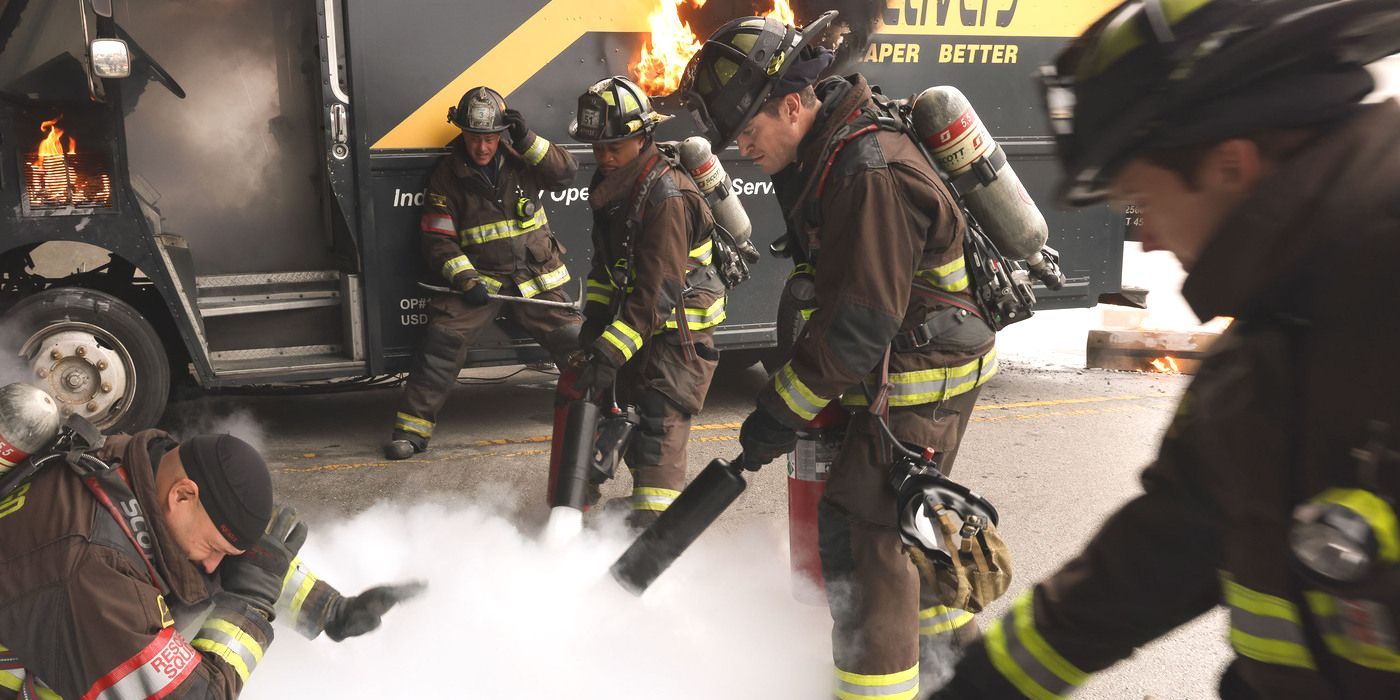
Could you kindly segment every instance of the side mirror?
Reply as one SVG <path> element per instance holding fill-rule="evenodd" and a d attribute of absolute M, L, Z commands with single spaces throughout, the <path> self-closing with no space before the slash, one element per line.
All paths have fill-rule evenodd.
<path fill-rule="evenodd" d="M 100 38 L 92 41 L 90 45 L 90 51 L 91 63 L 94 74 L 100 78 L 111 78 L 116 79 L 130 77 L 132 64 L 130 49 L 126 42 L 120 39 L 108 38 Z"/>

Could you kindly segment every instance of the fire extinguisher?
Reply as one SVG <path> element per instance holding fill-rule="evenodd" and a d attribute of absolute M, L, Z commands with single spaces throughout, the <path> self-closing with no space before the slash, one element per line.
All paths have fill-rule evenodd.
<path fill-rule="evenodd" d="M 795 449 L 789 457 L 788 488 L 790 553 L 794 597 L 802 603 L 825 604 L 826 596 L 822 574 L 818 538 L 817 508 L 825 490 L 825 483 L 849 419 L 849 413 L 837 402 L 831 402 L 799 433 Z"/>
<path fill-rule="evenodd" d="M 560 486 L 560 469 L 565 453 L 570 450 L 566 438 L 569 434 L 568 426 L 570 411 L 580 414 L 576 421 L 591 421 L 596 424 L 598 414 L 595 406 L 591 416 L 582 415 L 591 404 L 586 400 L 586 392 L 576 386 L 582 368 L 571 363 L 562 368 L 556 386 L 553 428 L 551 436 L 551 451 L 547 490 L 547 502 L 552 507 L 558 505 L 556 493 Z M 587 433 L 586 439 L 592 440 L 592 429 L 576 432 Z"/>

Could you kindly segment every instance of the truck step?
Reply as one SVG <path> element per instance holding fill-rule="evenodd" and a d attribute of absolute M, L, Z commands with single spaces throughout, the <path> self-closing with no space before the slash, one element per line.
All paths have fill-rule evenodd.
<path fill-rule="evenodd" d="M 197 302 L 201 315 L 206 318 L 338 306 L 343 303 L 341 275 L 338 271 L 308 271 L 272 273 L 199 276 L 196 282 L 198 291 Z"/>
<path fill-rule="evenodd" d="M 309 345 L 305 346 L 259 348 L 212 352 L 211 356 L 217 384 L 222 385 L 268 382 L 287 382 L 314 376 L 323 378 L 329 375 L 350 376 L 364 373 L 366 363 L 348 358 L 340 345 Z"/>

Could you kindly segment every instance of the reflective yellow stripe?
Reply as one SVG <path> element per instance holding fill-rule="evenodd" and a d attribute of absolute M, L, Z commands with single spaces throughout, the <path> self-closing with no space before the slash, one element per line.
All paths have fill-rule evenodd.
<path fill-rule="evenodd" d="M 467 256 L 461 255 L 448 260 L 443 265 L 441 269 L 442 276 L 450 281 L 459 273 L 463 271 L 475 269 Z"/>
<path fill-rule="evenodd" d="M 486 287 L 488 292 L 494 294 L 499 292 L 503 285 L 503 283 L 487 275 L 481 275 L 479 278 L 480 283 Z"/>
<path fill-rule="evenodd" d="M 1062 656 L 1050 645 L 1046 642 L 1035 627 L 1032 594 L 1028 591 L 1020 596 L 1014 604 L 1014 608 L 1017 634 L 1022 643 L 1040 663 L 1067 684 L 1074 686 L 1082 685 L 1089 676 Z"/>
<path fill-rule="evenodd" d="M 1231 617 L 1230 643 L 1241 656 L 1263 663 L 1311 669 L 1315 668 L 1311 655 L 1305 645 L 1300 615 L 1296 606 L 1288 600 L 1253 590 L 1235 582 L 1227 572 L 1221 572 L 1221 584 L 1226 604 L 1230 607 Z"/>
<path fill-rule="evenodd" d="M 973 614 L 965 610 L 940 605 L 920 610 L 920 635 L 933 635 L 946 634 L 964 626 L 973 621 Z"/>
<path fill-rule="evenodd" d="M 308 569 L 300 585 L 293 596 L 289 608 L 289 613 L 293 619 L 299 618 L 302 606 L 318 579 L 316 575 Z"/>
<path fill-rule="evenodd" d="M 818 309 L 814 307 L 812 308 L 805 308 L 799 310 L 799 314 L 803 321 L 808 321 L 811 317 Z"/>
<path fill-rule="evenodd" d="M 1332 488 L 1315 497 L 1314 501 L 1339 505 L 1357 513 L 1370 525 L 1377 539 L 1381 560 L 1390 563 L 1400 562 L 1400 529 L 1395 512 L 1386 502 L 1374 493 L 1360 489 L 1350 489 Z"/>
<path fill-rule="evenodd" d="M 912 700 L 919 695 L 919 682 L 918 663 L 913 667 L 904 671 L 889 674 L 869 675 L 850 672 L 837 668 L 835 672 L 835 696 L 841 700 L 869 700 L 873 699 L 896 700 Z"/>
<path fill-rule="evenodd" d="M 689 258 L 698 265 L 705 265 L 710 263 L 713 257 L 713 243 L 712 239 L 706 239 L 703 243 L 689 251 Z"/>
<path fill-rule="evenodd" d="M 642 336 L 619 318 L 608 326 L 601 336 L 622 353 L 624 363 L 628 360 L 643 346 Z"/>
<path fill-rule="evenodd" d="M 551 143 L 542 137 L 535 135 L 535 140 L 527 150 L 521 154 L 523 159 L 531 166 L 538 165 L 543 159 Z"/>
<path fill-rule="evenodd" d="M 891 373 L 889 378 L 892 385 L 888 400 L 891 406 L 909 406 L 933 403 L 966 393 L 983 384 L 996 374 L 999 368 L 996 349 L 994 348 L 981 357 L 954 367 Z M 866 406 L 869 399 L 859 392 L 852 392 L 842 397 L 842 404 L 849 406 Z M 871 387 L 878 386 L 878 377 L 872 377 Z"/>
<path fill-rule="evenodd" d="M 961 256 L 947 264 L 920 271 L 916 275 L 938 288 L 950 292 L 958 292 L 967 289 L 969 282 L 966 270 L 965 259 Z"/>
<path fill-rule="evenodd" d="M 0 670 L 0 688 L 4 688 L 14 692 L 19 693 L 24 681 L 23 675 L 10 671 Z M 61 696 L 55 692 L 45 687 L 36 685 L 36 689 L 40 700 L 64 700 Z"/>
<path fill-rule="evenodd" d="M 1005 619 L 998 619 L 985 632 L 985 647 L 990 661 L 996 670 L 1021 693 L 1032 700 L 1059 700 L 1061 696 L 1046 689 L 1037 683 L 1012 659 L 1007 647 L 1007 641 L 1003 627 Z"/>
<path fill-rule="evenodd" d="M 1309 591 L 1304 594 L 1310 608 L 1318 619 L 1325 644 L 1330 652 L 1354 664 L 1375 670 L 1400 674 L 1400 651 L 1374 642 L 1396 643 L 1395 632 L 1390 623 L 1390 613 L 1387 607 L 1373 601 L 1341 599 L 1316 591 Z"/>
<path fill-rule="evenodd" d="M 476 245 L 496 240 L 512 238 L 544 225 L 548 222 L 545 210 L 541 206 L 532 218 L 524 222 L 515 219 L 511 219 L 493 222 L 461 230 L 459 234 L 462 245 Z"/>
<path fill-rule="evenodd" d="M 676 499 L 680 495 L 680 491 L 669 489 L 650 487 L 634 487 L 632 494 L 631 505 L 634 510 L 657 511 L 665 511 Z"/>
<path fill-rule="evenodd" d="M 688 328 L 698 330 L 716 326 L 723 322 L 727 317 L 725 297 L 721 297 L 705 309 L 701 309 L 688 307 L 684 309 Z M 665 322 L 664 328 L 657 332 L 679 329 L 673 313 L 671 318 Z"/>
<path fill-rule="evenodd" d="M 431 438 L 434 427 L 434 423 L 405 413 L 400 412 L 396 414 L 396 421 L 395 428 L 402 431 L 413 433 L 425 438 Z"/>
<path fill-rule="evenodd" d="M 789 362 L 783 366 L 774 378 L 774 388 L 779 396 L 793 413 L 805 420 L 811 421 L 826 405 L 831 400 L 821 398 L 802 382 Z"/>
<path fill-rule="evenodd" d="M 591 278 L 587 280 L 587 301 L 599 303 L 605 305 L 609 305 L 612 300 L 613 294 L 616 288 L 609 282 L 603 282 Z"/>
<path fill-rule="evenodd" d="M 560 266 L 537 277 L 520 284 L 519 287 L 521 295 L 526 298 L 531 298 L 542 292 L 556 288 L 566 283 L 571 277 L 566 265 L 561 264 Z"/>
<path fill-rule="evenodd" d="M 223 660 L 237 672 L 241 680 L 246 683 L 250 674 L 263 657 L 263 650 L 257 641 L 237 626 L 219 618 L 212 618 L 205 621 L 201 629 L 201 635 L 192 642 L 191 646 L 198 650 L 209 653 Z M 210 636 L 204 635 L 212 630 Z"/>
<path fill-rule="evenodd" d="M 794 277 L 801 275 L 815 275 L 815 270 L 814 266 L 808 263 L 797 263 L 786 279 L 790 280 Z"/>
<path fill-rule="evenodd" d="M 1058 653 L 1040 634 L 1034 622 L 1033 591 L 1027 591 L 1016 600 L 1010 613 L 997 621 L 987 630 L 985 647 L 991 662 L 998 672 L 1027 697 L 1042 700 L 1057 698 L 1087 680 L 1088 675 Z"/>

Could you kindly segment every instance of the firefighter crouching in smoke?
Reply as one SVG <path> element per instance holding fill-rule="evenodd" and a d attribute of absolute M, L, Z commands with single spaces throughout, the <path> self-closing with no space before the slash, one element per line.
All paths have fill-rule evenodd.
<path fill-rule="evenodd" d="M 1228 607 L 1234 656 L 1219 682 L 1222 698 L 1400 698 L 1400 533 L 1394 508 L 1400 492 L 1400 305 L 1396 304 L 1394 261 L 1400 258 L 1400 104 L 1360 104 L 1374 84 L 1363 64 L 1400 49 L 1400 5 L 1391 0 L 1129 0 L 1092 25 L 1043 71 L 1046 94 L 1065 172 L 1061 201 L 1079 207 L 1105 201 L 1142 208 L 1144 249 L 1170 249 L 1189 272 L 1181 292 L 1200 319 L 1235 316 L 1184 394 L 1154 463 L 1142 474 L 1144 492 L 1110 517 L 1080 555 L 1025 593 L 958 665 L 953 681 L 936 698 L 1061 698 L 1138 648 L 1218 606 Z"/>
<path fill-rule="evenodd" d="M 64 462 L 45 467 L 0 503 L 0 698 L 115 698 L 178 697 L 223 698 L 237 696 L 273 639 L 272 620 L 289 622 L 310 639 L 323 630 L 336 641 L 371 631 L 394 603 L 417 594 L 420 584 L 379 587 L 347 599 L 304 567 L 296 556 L 307 531 L 291 509 L 275 508 L 267 465 L 252 447 L 229 435 L 201 435 L 178 444 L 162 431 L 109 437 L 97 456 L 113 469 L 82 478 Z M 41 390 L 25 384 L 0 388 L 0 405 L 0 453 L 8 436 L 24 432 L 21 423 L 58 423 L 57 408 Z"/>
<path fill-rule="evenodd" d="M 663 154 L 653 140 L 654 126 L 670 117 L 656 113 L 642 89 L 623 77 L 612 77 L 595 83 L 579 98 L 577 118 L 568 131 L 573 138 L 592 144 L 598 168 L 591 184 L 590 203 L 593 209 L 592 254 L 580 342 L 588 358 L 577 385 L 608 405 L 615 390 L 618 401 L 635 405 L 641 419 L 624 456 L 634 478 L 629 526 L 642 530 L 672 503 L 685 484 L 687 447 L 692 417 L 700 412 L 719 357 L 713 341 L 714 330 L 725 318 L 725 289 L 713 264 L 711 229 L 715 222 L 703 196 L 672 155 Z"/>
<path fill-rule="evenodd" d="M 921 638 L 929 652 L 977 633 L 970 611 L 945 607 L 922 582 L 896 531 L 896 495 L 887 477 L 892 455 L 867 407 L 888 356 L 889 422 L 900 441 L 936 450 L 945 472 L 952 464 L 980 388 L 997 370 L 993 330 L 974 314 L 964 267 L 963 218 L 953 196 L 907 135 L 874 128 L 871 88 L 860 75 L 816 81 L 833 56 L 813 43 L 831 17 L 825 16 L 802 31 L 759 16 L 735 20 L 714 33 L 688 66 L 680 91 L 718 149 L 735 138 L 741 153 L 771 176 L 796 163 L 801 193 L 782 199 L 799 261 L 813 267 L 816 281 L 816 308 L 797 342 L 791 360 L 775 373 L 740 430 L 744 461 L 761 465 L 793 450 L 797 432 L 830 402 L 839 399 L 854 412 L 818 510 L 822 567 L 831 603 L 836 682 L 840 697 L 910 698 L 919 688 Z M 947 330 L 932 338 L 923 334 L 930 324 Z"/>
<path fill-rule="evenodd" d="M 398 407 L 391 440 L 383 447 L 387 459 L 405 459 L 428 448 L 437 417 L 477 335 L 501 313 L 503 301 L 492 299 L 490 294 L 511 295 L 541 300 L 569 302 L 562 287 L 571 277 L 559 254 L 564 251 L 551 232 L 543 205 L 536 199 L 540 190 L 559 191 L 568 186 L 577 172 L 577 163 L 569 153 L 530 130 L 520 112 L 508 108 L 502 96 L 488 87 L 470 89 L 447 117 L 462 133 L 431 174 L 421 224 L 421 243 L 429 274 L 446 281 L 456 292 L 436 295 L 429 301 L 429 321 L 423 344 L 414 361 Z M 530 304 L 507 304 L 514 320 L 541 344 L 561 368 L 577 346 L 580 316 L 570 309 Z"/>

